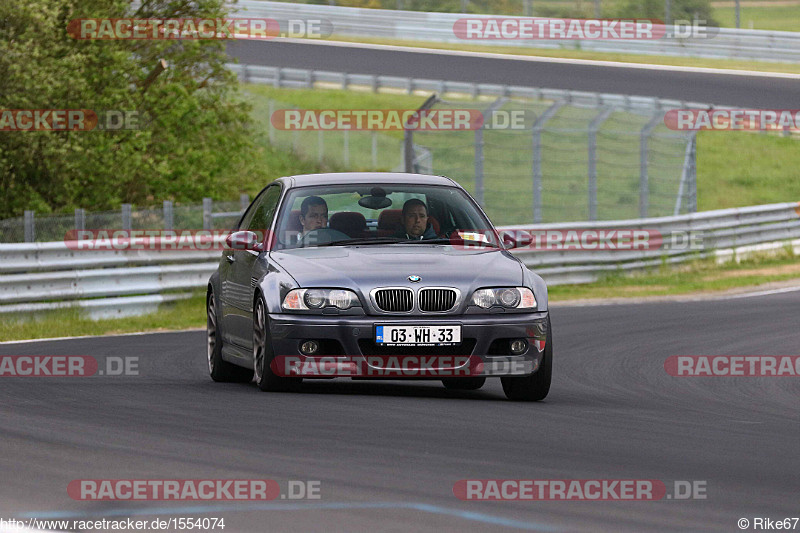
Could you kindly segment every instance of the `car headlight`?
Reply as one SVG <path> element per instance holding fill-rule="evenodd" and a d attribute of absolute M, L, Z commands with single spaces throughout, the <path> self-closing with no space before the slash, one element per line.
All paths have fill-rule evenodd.
<path fill-rule="evenodd" d="M 283 309 L 292 310 L 311 310 L 320 309 L 331 306 L 343 310 L 356 306 L 360 306 L 360 302 L 357 295 L 352 291 L 344 289 L 293 289 L 285 297 L 282 305 Z"/>
<path fill-rule="evenodd" d="M 528 287 L 504 287 L 502 288 L 489 288 L 479 289 L 474 292 L 471 300 L 471 304 L 487 309 L 493 306 L 499 306 L 511 309 L 532 309 L 536 308 L 537 304 L 534 294 Z"/>

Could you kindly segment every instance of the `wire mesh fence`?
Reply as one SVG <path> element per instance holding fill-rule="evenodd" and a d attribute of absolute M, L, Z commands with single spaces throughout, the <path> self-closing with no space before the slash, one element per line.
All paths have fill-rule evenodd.
<path fill-rule="evenodd" d="M 201 205 L 175 205 L 170 201 L 163 202 L 162 208 L 151 208 L 135 209 L 129 204 L 123 204 L 119 210 L 91 212 L 77 208 L 73 214 L 38 216 L 32 211 L 26 211 L 23 217 L 0 220 L 0 243 L 35 242 L 52 242 L 75 238 L 74 230 L 105 230 L 110 232 L 117 230 L 224 230 L 233 228 L 250 201 L 248 195 L 241 195 L 239 201 L 214 201 L 207 197 Z"/>
<path fill-rule="evenodd" d="M 382 169 L 399 169 L 403 163 L 402 153 L 403 145 L 402 134 L 393 135 L 376 131 L 346 130 L 284 130 L 276 128 L 270 120 L 268 124 L 268 137 L 271 144 L 279 148 L 292 151 L 306 159 L 337 168 L 345 168 L 352 171 Z M 273 117 L 275 112 L 282 110 L 294 110 L 298 107 L 272 99 L 268 99 L 264 107 L 269 117 Z"/>
<path fill-rule="evenodd" d="M 687 147 L 694 144 L 694 136 L 668 130 L 661 120 L 664 113 L 639 114 L 607 108 L 590 108 L 545 101 L 531 102 L 501 98 L 491 102 L 440 101 L 435 108 L 472 108 L 482 110 L 485 127 L 474 131 L 454 132 L 413 132 L 413 143 L 430 151 L 431 173 L 455 177 L 481 204 L 497 224 L 623 219 L 673 215 L 696 210 L 694 152 L 687 158 Z M 498 118 L 515 115 L 525 118 L 517 127 L 493 127 Z"/>

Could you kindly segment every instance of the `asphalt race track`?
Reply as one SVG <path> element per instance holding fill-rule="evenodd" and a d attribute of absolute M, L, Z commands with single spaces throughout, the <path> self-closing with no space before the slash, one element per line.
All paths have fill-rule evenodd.
<path fill-rule="evenodd" d="M 781 294 L 701 302 L 554 308 L 554 383 L 547 401 L 530 405 L 506 401 L 496 379 L 477 392 L 450 392 L 436 382 L 357 382 L 346 380 L 305 382 L 300 393 L 260 393 L 255 385 L 215 384 L 206 376 L 204 332 L 168 333 L 0 345 L 0 355 L 80 355 L 139 358 L 139 376 L 71 378 L 1 378 L 0 389 L 0 515 L 4 517 L 116 517 L 225 516 L 225 533 L 276 531 L 628 531 L 635 532 L 738 531 L 737 519 L 797 517 L 800 482 L 800 377 L 671 377 L 662 366 L 669 355 L 793 355 L 800 354 L 799 291 Z M 275 479 L 284 488 L 289 480 L 320 480 L 321 500 L 262 503 L 200 502 L 87 502 L 70 500 L 65 489 L 72 479 Z M 469 479 L 655 479 L 665 481 L 669 493 L 675 480 L 706 482 L 707 499 L 644 501 L 463 502 L 452 495 L 455 481 Z"/>
<path fill-rule="evenodd" d="M 599 64 L 579 64 L 531 58 L 524 60 L 503 58 L 503 56 L 483 57 L 452 55 L 441 52 L 406 51 L 347 46 L 334 43 L 308 43 L 277 41 L 239 41 L 228 44 L 228 53 L 244 64 L 311 69 L 377 75 L 383 75 L 524 86 L 658 97 L 710 104 L 772 109 L 796 109 L 800 100 L 800 79 L 796 77 L 779 77 L 736 75 L 713 72 L 697 72 L 636 67 L 615 67 Z"/>

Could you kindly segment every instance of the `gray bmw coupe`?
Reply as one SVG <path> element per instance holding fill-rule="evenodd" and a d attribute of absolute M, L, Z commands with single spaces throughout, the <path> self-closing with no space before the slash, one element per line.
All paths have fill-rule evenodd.
<path fill-rule="evenodd" d="M 552 342 L 546 283 L 507 250 L 524 244 L 509 234 L 499 234 L 475 201 L 454 180 L 437 176 L 396 173 L 337 173 L 283 177 L 266 186 L 250 205 L 227 240 L 218 268 L 209 280 L 207 296 L 208 368 L 213 381 L 255 382 L 263 391 L 284 391 L 299 388 L 303 379 L 351 378 L 356 379 L 438 379 L 449 389 L 476 390 L 490 377 L 500 377 L 505 394 L 511 400 L 536 401 L 547 397 L 551 382 Z"/>

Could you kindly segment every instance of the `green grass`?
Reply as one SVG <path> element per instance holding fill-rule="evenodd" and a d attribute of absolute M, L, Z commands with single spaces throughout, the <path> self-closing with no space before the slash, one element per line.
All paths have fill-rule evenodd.
<path fill-rule="evenodd" d="M 713 259 L 698 260 L 673 267 L 663 265 L 650 271 L 628 274 L 620 272 L 607 275 L 596 283 L 576 285 L 560 285 L 549 287 L 549 298 L 551 302 L 579 299 L 628 298 L 706 293 L 712 293 L 737 288 L 754 286 L 766 283 L 794 279 L 800 280 L 800 269 L 781 272 L 778 267 L 794 266 L 798 264 L 798 258 L 787 251 L 772 257 L 764 256 L 743 260 L 739 263 L 729 262 L 718 266 Z"/>
<path fill-rule="evenodd" d="M 795 32 L 800 31 L 800 4 L 798 5 L 757 6 L 744 6 L 740 8 L 740 27 L 746 29 L 791 31 Z M 735 27 L 735 7 L 715 7 L 713 16 L 725 27 Z"/>
<path fill-rule="evenodd" d="M 90 335 L 104 335 L 144 331 L 177 330 L 205 327 L 205 292 L 199 292 L 188 299 L 161 304 L 157 312 L 141 316 L 100 320 L 94 321 L 83 315 L 80 309 L 67 309 L 38 313 L 34 316 L 18 316 L 14 318 L 4 317 L 0 324 L 0 341 Z"/>
<path fill-rule="evenodd" d="M 800 140 L 772 135 L 745 132 L 707 131 L 698 134 L 698 210 L 705 210 L 794 201 L 800 201 Z"/>

